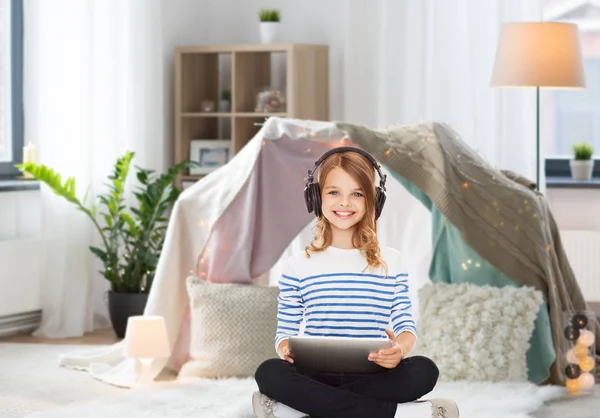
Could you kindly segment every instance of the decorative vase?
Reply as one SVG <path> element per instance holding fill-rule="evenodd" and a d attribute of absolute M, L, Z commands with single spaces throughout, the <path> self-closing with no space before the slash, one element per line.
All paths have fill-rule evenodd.
<path fill-rule="evenodd" d="M 570 167 L 572 178 L 575 180 L 589 180 L 591 179 L 594 166 L 594 160 L 570 160 Z"/>
<path fill-rule="evenodd" d="M 222 112 L 229 112 L 230 110 L 230 101 L 228 100 L 221 99 L 219 102 L 219 111 Z"/>
<path fill-rule="evenodd" d="M 143 315 L 148 297 L 148 293 L 116 293 L 112 291 L 108 291 L 108 305 L 109 313 L 113 328 L 118 338 L 124 338 L 126 330 L 128 318 L 131 316 Z"/>
<path fill-rule="evenodd" d="M 262 44 L 270 44 L 274 43 L 280 24 L 280 22 L 260 22 L 260 35 Z"/>

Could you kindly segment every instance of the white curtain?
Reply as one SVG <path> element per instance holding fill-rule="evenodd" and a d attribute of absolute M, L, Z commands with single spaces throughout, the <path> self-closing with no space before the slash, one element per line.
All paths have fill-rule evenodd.
<path fill-rule="evenodd" d="M 489 87 L 501 23 L 508 21 L 541 21 L 541 0 L 456 0 L 448 1 L 426 0 L 351 0 L 347 3 L 345 57 L 344 61 L 345 73 L 345 119 L 374 126 L 410 123 L 428 119 L 450 123 L 468 143 L 497 168 L 512 170 L 535 180 L 535 90 L 497 89 Z"/>
<path fill-rule="evenodd" d="M 91 196 L 108 190 L 104 185 L 117 158 L 127 150 L 136 151 L 135 165 L 162 171 L 170 155 L 165 139 L 164 110 L 161 0 L 24 0 L 24 36 L 26 140 L 38 145 L 40 163 L 50 166 L 63 175 L 76 177 L 78 198 L 82 199 L 89 186 Z M 43 186 L 42 191 L 43 217 L 43 237 L 46 247 L 42 278 L 42 324 L 34 335 L 46 337 L 63 337 L 78 336 L 97 327 L 109 326 L 104 298 L 109 283 L 98 273 L 101 266 L 88 249 L 88 245 L 100 245 L 98 234 L 84 214 Z M 128 198 L 131 202 L 131 185 Z"/>

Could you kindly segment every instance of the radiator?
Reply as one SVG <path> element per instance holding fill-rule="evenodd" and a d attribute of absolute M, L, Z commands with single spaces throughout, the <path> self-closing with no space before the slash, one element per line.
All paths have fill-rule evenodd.
<path fill-rule="evenodd" d="M 29 333 L 38 328 L 41 322 L 41 317 L 42 313 L 40 309 L 36 311 L 26 312 L 17 314 L 0 316 L 0 337 L 2 337 L 20 333 Z"/>
<path fill-rule="evenodd" d="M 589 302 L 600 302 L 600 231 L 577 231 L 563 230 L 560 232 L 562 242 L 570 264 L 586 301 Z"/>

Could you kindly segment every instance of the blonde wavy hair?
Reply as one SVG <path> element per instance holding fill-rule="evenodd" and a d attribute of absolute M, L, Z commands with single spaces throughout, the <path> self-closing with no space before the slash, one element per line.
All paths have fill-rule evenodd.
<path fill-rule="evenodd" d="M 341 168 L 353 178 L 364 192 L 365 201 L 365 215 L 354 227 L 352 244 L 365 255 L 369 267 L 377 268 L 381 266 L 387 272 L 387 266 L 381 255 L 377 234 L 377 227 L 375 217 L 375 199 L 376 195 L 375 180 L 375 169 L 370 161 L 359 153 L 349 151 L 333 154 L 320 165 L 317 179 L 322 191 L 328 174 L 335 168 Z M 305 248 L 306 255 L 310 258 L 310 252 L 321 252 L 328 248 L 332 242 L 333 234 L 331 225 L 325 216 L 319 216 L 316 223 L 315 236 L 310 245 Z"/>

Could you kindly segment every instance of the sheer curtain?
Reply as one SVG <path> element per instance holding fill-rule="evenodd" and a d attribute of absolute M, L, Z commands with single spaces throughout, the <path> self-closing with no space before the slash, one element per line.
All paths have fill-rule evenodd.
<path fill-rule="evenodd" d="M 25 31 L 24 35 L 26 140 L 38 145 L 40 162 L 55 169 L 65 177 L 74 176 L 77 180 L 77 195 L 81 200 L 89 187 L 91 196 L 106 191 L 104 184 L 116 160 L 128 149 L 137 152 L 133 164 L 162 171 L 168 158 L 164 125 L 164 86 L 161 23 L 161 0 L 24 0 Z M 73 206 L 42 186 L 43 222 L 43 236 L 46 248 L 41 280 L 43 317 L 41 326 L 34 335 L 46 337 L 78 336 L 97 327 L 109 326 L 104 298 L 109 283 L 97 272 L 101 267 L 89 252 L 88 245 L 98 245 L 99 239 L 89 220 Z"/>
<path fill-rule="evenodd" d="M 345 59 L 345 119 L 375 126 L 410 123 L 430 119 L 450 123 L 474 149 L 478 151 L 497 168 L 514 170 L 535 180 L 535 90 L 494 89 L 489 86 L 501 22 L 509 21 L 541 21 L 541 0 L 524 1 L 520 0 L 466 0 L 440 1 L 350 0 L 347 5 Z"/>

